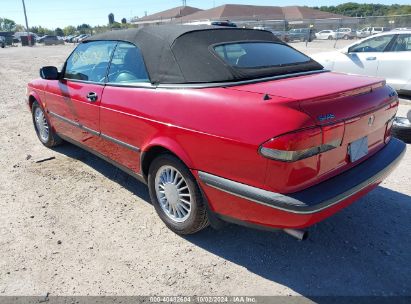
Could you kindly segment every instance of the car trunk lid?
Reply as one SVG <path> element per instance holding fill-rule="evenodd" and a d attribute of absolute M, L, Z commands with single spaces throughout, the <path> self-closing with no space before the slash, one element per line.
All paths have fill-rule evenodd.
<path fill-rule="evenodd" d="M 294 185 L 289 183 L 289 192 L 301 190 L 305 187 L 312 185 L 346 170 L 369 157 L 383 146 L 387 140 L 387 129 L 397 110 L 398 100 L 393 90 L 385 85 L 383 79 L 326 72 L 296 77 L 292 79 L 283 79 L 229 88 L 232 89 L 283 97 L 299 102 L 299 107 L 301 111 L 306 113 L 312 118 L 313 122 L 323 130 L 325 144 L 329 140 L 326 134 L 331 134 L 330 138 L 335 139 L 336 134 L 341 134 L 341 145 L 329 151 L 322 153 L 318 158 L 318 165 L 312 173 L 312 178 L 303 181 L 299 178 L 290 176 L 289 181 L 296 181 Z M 272 177 L 268 174 L 268 184 L 277 184 L 274 173 Z M 287 165 L 301 167 L 303 160 Z"/>
<path fill-rule="evenodd" d="M 371 111 L 376 108 L 382 105 L 384 101 L 380 100 L 370 100 L 366 98 L 360 102 L 352 100 L 351 96 L 359 96 L 369 93 L 374 89 L 381 87 L 385 84 L 384 80 L 377 78 L 361 76 L 356 76 L 330 72 L 317 72 L 312 74 L 293 77 L 291 82 L 289 78 L 278 79 L 270 81 L 238 86 L 228 87 L 228 89 L 258 93 L 262 94 L 282 97 L 301 101 L 301 108 L 313 117 L 318 122 L 318 116 L 331 110 L 334 112 L 335 120 L 345 119 L 362 113 Z"/>

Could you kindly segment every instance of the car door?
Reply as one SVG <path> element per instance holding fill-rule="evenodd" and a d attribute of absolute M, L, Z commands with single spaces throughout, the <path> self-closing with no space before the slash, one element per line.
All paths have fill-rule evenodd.
<path fill-rule="evenodd" d="M 393 42 L 390 46 L 385 52 L 380 55 L 379 59 L 379 63 L 377 75 L 386 79 L 388 84 L 392 86 L 397 90 L 405 89 L 406 85 L 411 82 L 411 34 L 409 33 L 407 34 L 398 34 Z"/>
<path fill-rule="evenodd" d="M 57 123 L 58 132 L 86 145 L 93 145 L 93 137 L 98 136 L 100 132 L 99 119 L 99 108 L 104 88 L 109 62 L 116 43 L 111 41 L 84 42 L 78 46 L 68 58 L 63 69 L 61 80 L 50 83 L 48 90 L 50 93 L 48 100 L 48 108 L 54 123 Z"/>
<path fill-rule="evenodd" d="M 151 85 L 141 52 L 135 45 L 124 42 L 119 42 L 113 55 L 108 74 L 106 85 L 101 103 L 100 120 L 101 140 L 98 148 L 99 152 L 112 160 L 136 173 L 140 173 L 140 148 L 153 131 L 149 128 L 148 120 L 145 116 L 146 110 L 155 107 L 153 103 L 157 95 L 155 87 Z"/>
<path fill-rule="evenodd" d="M 390 44 L 395 34 L 391 35 L 387 35 L 371 37 L 349 48 L 347 53 L 342 56 L 338 56 L 334 64 L 333 70 L 340 72 L 372 76 L 377 76 L 378 64 L 379 59 L 383 53 Z"/>

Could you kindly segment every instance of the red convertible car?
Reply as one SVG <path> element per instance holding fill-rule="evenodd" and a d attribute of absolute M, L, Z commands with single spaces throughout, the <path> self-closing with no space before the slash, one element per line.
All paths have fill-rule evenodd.
<path fill-rule="evenodd" d="M 40 69 L 41 78 L 28 84 L 27 101 L 32 113 L 35 130 L 41 142 L 49 148 L 67 140 L 101 157 L 148 185 L 152 203 L 160 217 L 170 229 L 179 234 L 195 233 L 208 225 L 217 225 L 225 221 L 260 227 L 282 229 L 300 236 L 301 229 L 325 219 L 358 199 L 377 186 L 398 164 L 405 151 L 405 144 L 389 135 L 398 105 L 398 96 L 382 79 L 332 73 L 310 58 L 277 39 L 271 32 L 247 29 L 168 25 L 109 32 L 91 37 L 80 43 L 67 59 L 61 71 L 49 66 Z"/>

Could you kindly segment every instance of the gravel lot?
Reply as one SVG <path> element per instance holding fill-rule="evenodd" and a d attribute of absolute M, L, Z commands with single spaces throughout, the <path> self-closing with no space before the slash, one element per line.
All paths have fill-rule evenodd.
<path fill-rule="evenodd" d="M 411 146 L 400 166 L 382 185 L 355 204 L 329 219 L 310 228 L 310 238 L 304 242 L 299 242 L 284 234 L 258 231 L 231 225 L 218 232 L 210 228 L 194 236 L 181 237 L 170 232 L 157 217 L 150 203 L 145 186 L 91 154 L 68 144 L 51 151 L 40 144 L 33 129 L 30 114 L 24 102 L 26 82 L 38 76 L 38 68 L 46 64 L 60 66 L 73 47 L 67 46 L 0 48 L 0 295 L 150 295 L 302 295 L 308 298 L 318 295 L 411 295 Z M 295 43 L 294 46 L 308 53 L 326 50 L 334 43 L 326 41 L 311 44 L 308 48 L 302 43 Z M 403 116 L 410 107 L 404 99 L 400 111 Z M 56 158 L 39 164 L 35 161 L 48 157 Z"/>

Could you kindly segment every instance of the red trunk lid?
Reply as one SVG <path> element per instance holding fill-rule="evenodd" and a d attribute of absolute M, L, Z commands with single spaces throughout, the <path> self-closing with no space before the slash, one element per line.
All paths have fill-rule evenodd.
<path fill-rule="evenodd" d="M 387 98 L 369 98 L 372 91 L 384 85 L 385 81 L 381 79 L 370 77 L 349 75 L 329 72 L 325 72 L 308 75 L 263 82 L 247 85 L 231 87 L 229 89 L 279 96 L 295 100 L 300 100 L 302 110 L 312 116 L 316 122 L 322 124 L 318 117 L 324 115 L 331 114 L 336 118 L 332 119 L 326 119 L 328 124 L 332 120 L 338 121 L 357 116 L 362 113 L 369 112 L 376 108 L 380 107 L 387 102 Z M 359 97 L 367 94 L 364 99 Z"/>
<path fill-rule="evenodd" d="M 384 144 L 387 125 L 397 111 L 398 100 L 390 87 L 385 86 L 385 81 L 377 78 L 341 74 L 328 72 L 320 73 L 229 88 L 231 89 L 283 97 L 294 101 L 300 101 L 300 110 L 310 115 L 317 126 L 322 126 L 323 130 L 333 125 L 344 128 L 341 146 L 321 154 L 318 158 L 317 166 L 313 163 L 309 174 L 303 178 L 300 171 L 289 168 L 290 175 L 283 186 L 289 192 L 297 191 L 344 171 L 365 159 L 380 149 Z M 360 160 L 352 162 L 349 155 L 350 145 L 354 142 L 366 137 L 369 153 Z M 270 161 L 266 182 L 270 185 L 278 185 L 277 170 L 279 163 Z M 315 161 L 313 157 L 311 160 L 302 160 L 285 166 L 303 167 L 303 162 Z M 293 176 L 294 171 L 297 175 Z"/>

